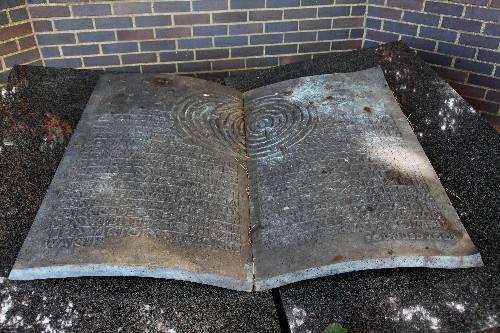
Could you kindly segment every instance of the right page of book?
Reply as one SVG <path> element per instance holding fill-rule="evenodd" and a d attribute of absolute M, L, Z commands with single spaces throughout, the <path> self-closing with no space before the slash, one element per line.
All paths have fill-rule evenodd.
<path fill-rule="evenodd" d="M 357 270 L 402 267 L 462 268 L 482 265 L 481 257 L 470 239 L 437 176 L 386 82 L 382 71 L 378 66 L 364 71 L 306 77 L 285 81 L 249 91 L 244 95 L 249 181 L 251 227 L 256 290 L 263 290 L 306 279 Z"/>

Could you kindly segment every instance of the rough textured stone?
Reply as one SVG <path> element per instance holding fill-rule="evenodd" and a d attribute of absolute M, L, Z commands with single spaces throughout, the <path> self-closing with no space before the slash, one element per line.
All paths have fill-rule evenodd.
<path fill-rule="evenodd" d="M 407 47 L 402 43 L 392 43 L 376 47 L 340 54 L 252 73 L 248 75 L 226 79 L 227 84 L 244 91 L 284 80 L 310 75 L 361 70 L 380 64 L 387 81 L 427 155 L 468 233 L 481 254 L 485 267 L 450 270 L 415 268 L 405 268 L 356 272 L 301 282 L 279 289 L 291 332 L 319 332 L 331 322 L 339 322 L 350 332 L 474 332 L 488 329 L 492 332 L 500 329 L 500 244 L 498 240 L 500 236 L 500 193 L 498 189 L 500 182 L 500 137 L 494 129 Z"/>

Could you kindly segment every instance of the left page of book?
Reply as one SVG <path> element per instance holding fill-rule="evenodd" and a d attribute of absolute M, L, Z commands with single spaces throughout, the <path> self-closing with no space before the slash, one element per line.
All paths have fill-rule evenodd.
<path fill-rule="evenodd" d="M 10 279 L 23 280 L 85 276 L 144 276 L 192 281 L 237 290 L 251 291 L 252 287 L 252 264 L 251 247 L 248 240 L 249 218 L 246 171 L 240 156 L 244 154 L 242 126 L 243 108 L 241 93 L 215 83 L 193 78 L 170 75 L 109 74 L 101 77 L 74 133 L 10 275 Z"/>

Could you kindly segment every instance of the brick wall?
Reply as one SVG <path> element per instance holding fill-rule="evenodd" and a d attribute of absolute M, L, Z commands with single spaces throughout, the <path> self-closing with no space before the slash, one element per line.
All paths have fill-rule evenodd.
<path fill-rule="evenodd" d="M 421 57 L 428 62 L 463 96 L 500 130 L 500 51 L 500 0 L 156 0 L 26 0 L 32 25 L 43 63 L 47 66 L 85 68 L 145 72 L 197 73 L 199 77 L 207 74 L 224 76 L 237 74 L 241 70 L 261 68 L 317 57 L 332 51 L 345 51 L 401 39 L 417 50 Z M 14 63 L 29 63 L 38 60 L 23 0 L 0 0 L 2 30 L 1 59 L 2 73 Z"/>
<path fill-rule="evenodd" d="M 450 1 L 396 0 L 368 0 L 366 27 L 364 46 L 376 45 L 380 42 L 387 42 L 401 39 L 417 51 L 421 58 L 433 65 L 434 69 L 459 93 L 500 131 L 500 54 L 499 50 L 500 36 L 500 0 L 454 0 Z"/>
<path fill-rule="evenodd" d="M 5 81 L 8 75 L 8 69 L 14 65 L 19 63 L 30 64 L 42 64 L 40 58 L 25 2 L 24 0 L 0 0 L 0 84 Z"/>

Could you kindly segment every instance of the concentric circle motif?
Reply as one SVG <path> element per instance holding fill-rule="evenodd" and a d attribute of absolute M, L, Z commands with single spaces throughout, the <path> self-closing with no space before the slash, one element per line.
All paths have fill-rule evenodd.
<path fill-rule="evenodd" d="M 231 95 L 212 91 L 198 91 L 181 96 L 175 103 L 173 110 L 175 114 L 178 129 L 185 142 L 192 144 L 200 144 L 212 149 L 220 150 L 241 156 L 245 156 L 245 148 L 244 144 L 245 138 L 244 117 L 241 99 Z"/>
<path fill-rule="evenodd" d="M 279 152 L 285 152 L 293 146 L 301 141 L 316 127 L 317 121 L 317 116 L 313 106 L 309 103 L 294 96 L 288 96 L 272 95 L 253 99 L 246 104 L 246 139 L 247 155 L 254 158 L 263 157 L 275 154 Z"/>

